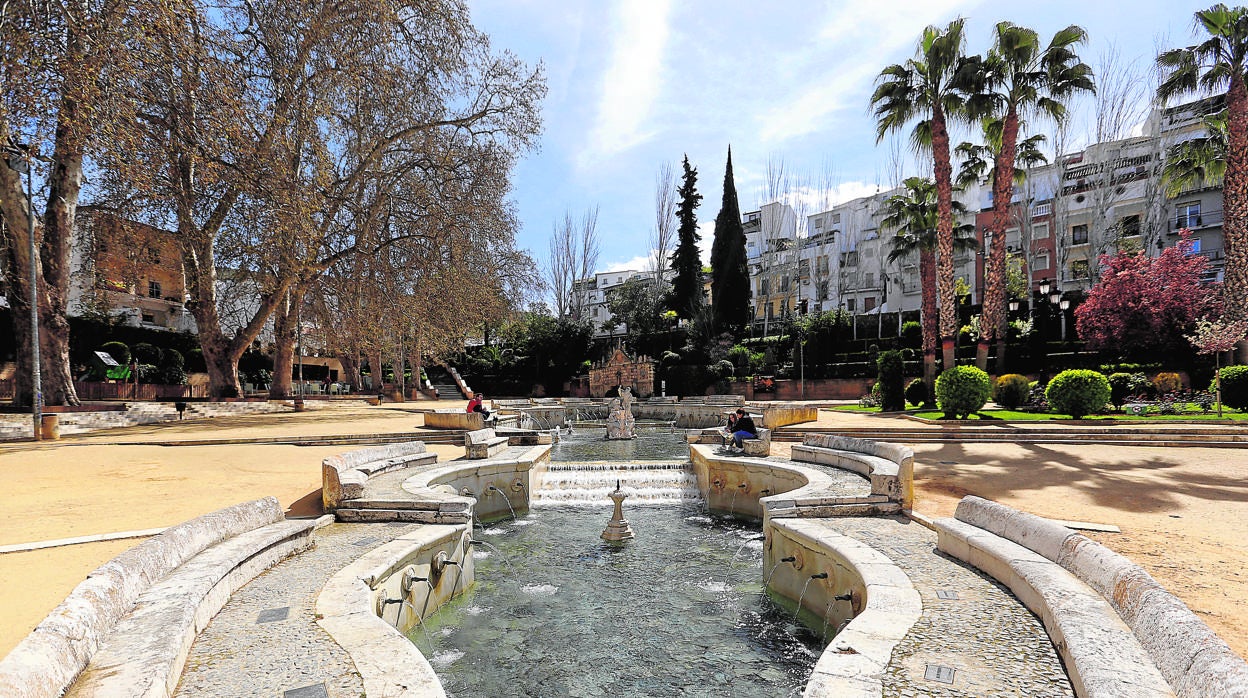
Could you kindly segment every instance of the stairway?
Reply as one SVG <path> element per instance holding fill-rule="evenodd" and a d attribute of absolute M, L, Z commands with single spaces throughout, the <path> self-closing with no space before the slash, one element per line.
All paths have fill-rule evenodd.
<path fill-rule="evenodd" d="M 444 367 L 435 365 L 424 367 L 429 380 L 434 389 L 436 389 L 440 399 L 450 399 L 454 400 L 467 398 L 461 392 L 454 380 L 449 373 Z"/>

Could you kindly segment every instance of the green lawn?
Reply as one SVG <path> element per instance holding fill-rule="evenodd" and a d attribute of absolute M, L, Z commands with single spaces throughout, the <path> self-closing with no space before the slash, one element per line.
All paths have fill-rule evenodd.
<path fill-rule="evenodd" d="M 1109 420 L 1138 422 L 1161 421 L 1218 421 L 1217 412 L 1203 413 L 1197 410 L 1180 414 L 1166 415 L 1151 414 L 1142 416 L 1137 416 L 1126 413 L 1111 413 L 1086 416 L 1082 421 L 1092 422 Z M 1056 420 L 1071 420 L 1070 415 L 1026 412 L 998 409 L 988 409 L 969 417 L 970 421 L 981 420 L 985 421 L 1038 422 Z M 906 414 L 925 419 L 940 420 L 945 414 L 938 410 L 924 410 L 910 409 L 903 413 L 890 414 Z M 832 408 L 833 410 L 868 414 L 880 414 L 879 408 L 866 408 L 855 405 L 844 405 Z M 1224 407 L 1222 419 L 1248 422 L 1248 413 L 1240 412 Z"/>

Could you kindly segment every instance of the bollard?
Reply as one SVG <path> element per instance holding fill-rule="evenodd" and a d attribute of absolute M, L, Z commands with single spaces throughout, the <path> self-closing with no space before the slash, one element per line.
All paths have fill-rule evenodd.
<path fill-rule="evenodd" d="M 40 438 L 43 440 L 59 440 L 59 415 L 54 413 L 50 414 L 46 414 L 41 415 L 40 432 Z"/>

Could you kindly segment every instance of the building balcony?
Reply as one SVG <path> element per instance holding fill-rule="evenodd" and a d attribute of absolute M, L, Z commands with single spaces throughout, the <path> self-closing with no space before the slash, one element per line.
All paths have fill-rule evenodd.
<path fill-rule="evenodd" d="M 1168 224 L 1168 233 L 1176 236 L 1180 230 L 1187 229 L 1194 231 L 1215 227 L 1221 227 L 1223 223 L 1223 213 L 1220 209 L 1191 215 L 1179 215 L 1170 218 Z"/>

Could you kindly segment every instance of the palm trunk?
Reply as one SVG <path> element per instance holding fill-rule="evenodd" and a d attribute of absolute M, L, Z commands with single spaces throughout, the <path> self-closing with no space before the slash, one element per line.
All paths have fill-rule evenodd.
<path fill-rule="evenodd" d="M 1248 94 L 1242 74 L 1233 71 L 1227 95 L 1228 126 L 1227 163 L 1223 189 L 1224 224 L 1223 229 L 1226 259 L 1223 292 L 1224 307 L 1230 320 L 1248 319 Z M 1240 362 L 1248 362 L 1248 339 L 1236 346 Z"/>
<path fill-rule="evenodd" d="M 939 323 L 944 369 L 956 366 L 956 338 L 958 321 L 954 263 L 952 193 L 952 170 L 950 158 L 949 139 L 943 110 L 938 103 L 933 109 L 931 128 L 937 203 L 937 285 L 939 296 Z"/>
<path fill-rule="evenodd" d="M 993 208 L 989 230 L 992 234 L 991 247 L 986 259 L 985 282 L 981 322 L 980 350 L 977 354 L 977 366 L 986 372 L 988 347 L 994 339 L 998 341 L 998 367 L 1004 362 L 1004 342 L 1008 321 L 1006 310 L 1006 243 L 1005 234 L 1009 221 L 1009 209 L 1013 194 L 1013 177 L 1019 125 L 1016 111 L 1012 106 L 1004 118 L 1001 146 L 996 156 L 993 180 Z"/>
<path fill-rule="evenodd" d="M 927 386 L 929 404 L 934 404 L 934 386 L 936 375 L 936 360 L 938 344 L 938 330 L 936 288 L 936 260 L 933 250 L 920 250 L 920 267 L 922 306 L 921 320 L 924 363 L 924 379 Z"/>

